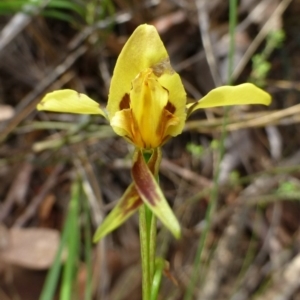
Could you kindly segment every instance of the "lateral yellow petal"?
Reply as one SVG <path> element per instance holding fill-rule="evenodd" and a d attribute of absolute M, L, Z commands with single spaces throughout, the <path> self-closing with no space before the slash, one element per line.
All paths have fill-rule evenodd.
<path fill-rule="evenodd" d="M 125 95 L 130 93 L 131 87 L 131 83 L 140 72 L 148 68 L 152 68 L 155 74 L 160 75 L 167 69 L 171 69 L 167 52 L 154 26 L 144 24 L 137 27 L 124 46 L 119 56 L 116 64 L 111 82 L 107 107 L 109 118 L 111 118 L 120 108 L 120 104 Z"/>
<path fill-rule="evenodd" d="M 37 106 L 37 109 L 41 111 L 42 110 L 50 111 L 67 113 L 86 114 L 99 114 L 106 117 L 105 112 L 101 109 L 99 104 L 84 94 L 79 93 L 73 90 L 66 89 L 64 90 L 60 90 L 49 93 L 45 96 Z"/>
<path fill-rule="evenodd" d="M 137 151 L 134 159 L 134 163 L 132 169 L 132 176 L 134 180 L 136 188 L 140 196 L 143 201 L 149 208 L 161 221 L 172 233 L 176 238 L 179 238 L 181 234 L 181 229 L 178 221 L 170 207 L 153 175 L 150 170 L 145 161 L 141 152 L 142 151 Z"/>
<path fill-rule="evenodd" d="M 110 124 L 113 129 L 115 133 L 123 137 L 128 141 L 138 147 L 143 148 L 144 144 L 139 129 L 138 131 L 138 126 L 135 119 L 133 118 L 131 109 L 123 109 L 123 110 L 116 112 L 112 119 L 110 120 Z"/>
<path fill-rule="evenodd" d="M 125 109 L 121 111 L 118 111 L 110 121 L 110 124 L 113 129 L 119 136 L 123 136 L 128 137 L 132 140 L 133 138 L 132 125 L 134 121 L 133 117 L 132 119 L 132 114 L 130 109 Z"/>
<path fill-rule="evenodd" d="M 245 83 L 240 85 L 234 86 L 222 86 L 214 89 L 196 103 L 193 103 L 186 105 L 189 110 L 189 114 L 198 109 L 215 107 L 220 106 L 238 105 L 257 104 L 269 105 L 271 102 L 271 96 L 267 93 L 261 89 L 250 83 Z"/>
<path fill-rule="evenodd" d="M 166 73 L 158 78 L 158 82 L 169 92 L 168 99 L 168 104 L 166 108 L 169 112 L 175 116 L 177 121 L 179 121 L 175 124 L 177 125 L 173 124 L 167 128 L 165 135 L 175 136 L 181 133 L 184 127 L 186 118 L 186 93 L 182 83 L 179 75 L 176 73 L 170 74 Z"/>

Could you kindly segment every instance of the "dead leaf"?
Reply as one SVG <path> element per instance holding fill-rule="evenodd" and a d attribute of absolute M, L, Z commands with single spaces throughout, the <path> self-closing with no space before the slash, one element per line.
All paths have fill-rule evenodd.
<path fill-rule="evenodd" d="M 59 245 L 60 236 L 58 230 L 46 229 L 33 229 L 11 228 L 8 234 L 9 242 L 6 248 L 0 251 L 0 265 L 1 261 L 7 264 L 11 264 L 30 269 L 41 270 L 49 268 L 52 264 Z"/>
<path fill-rule="evenodd" d="M 0 105 L 0 122 L 3 121 L 10 119 L 14 114 L 14 110 L 12 106 L 8 105 Z"/>

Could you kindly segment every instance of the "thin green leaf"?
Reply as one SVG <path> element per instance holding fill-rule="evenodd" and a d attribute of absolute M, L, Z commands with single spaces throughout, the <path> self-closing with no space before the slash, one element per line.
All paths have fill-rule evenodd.
<path fill-rule="evenodd" d="M 40 14 L 46 17 L 50 17 L 64 21 L 71 23 L 75 21 L 75 18 L 68 13 L 53 9 L 48 9 L 44 11 Z"/>
<path fill-rule="evenodd" d="M 90 217 L 90 213 L 87 199 L 84 197 L 83 205 L 84 209 L 84 255 L 86 267 L 87 276 L 86 279 L 85 294 L 84 299 L 87 300 L 91 300 L 92 298 L 92 244 L 91 229 L 90 224 L 91 222 Z"/>
<path fill-rule="evenodd" d="M 77 270 L 77 266 L 79 258 L 79 242 L 80 240 L 78 218 L 79 220 L 79 206 L 80 188 L 80 184 L 77 179 L 72 186 L 72 192 L 70 204 L 69 208 L 70 210 L 70 221 L 68 225 L 68 235 L 67 244 L 68 254 L 64 269 L 60 294 L 60 300 L 67 300 L 72 299 L 72 288 L 74 284 L 74 280 L 76 279 Z"/>
<path fill-rule="evenodd" d="M 29 4 L 28 1 L 1 1 L 0 4 L 0 14 L 10 14 L 18 12 L 23 10 L 23 7 L 26 5 L 31 5 L 32 7 L 32 4 Z"/>
<path fill-rule="evenodd" d="M 62 265 L 62 256 L 63 250 L 65 246 L 67 238 L 67 229 L 69 220 L 69 216 L 68 214 L 67 220 L 65 224 L 62 236 L 57 253 L 56 254 L 53 264 L 50 270 L 47 275 L 39 300 L 50 300 L 54 299 L 54 297 L 56 289 L 60 274 L 60 272 Z"/>
<path fill-rule="evenodd" d="M 43 289 L 41 293 L 40 300 L 53 300 L 56 290 L 58 282 L 60 276 L 60 272 L 62 265 L 62 256 L 63 250 L 66 246 L 69 235 L 72 234 L 73 218 L 73 210 L 69 209 L 63 229 L 62 236 L 57 253 L 54 260 L 53 264 L 50 270 L 47 275 Z"/>
<path fill-rule="evenodd" d="M 151 293 L 150 300 L 156 300 L 158 297 L 158 295 L 162 279 L 163 270 L 165 269 L 168 264 L 163 258 L 157 257 L 155 263 L 155 271 L 151 287 Z"/>
<path fill-rule="evenodd" d="M 60 9 L 64 9 L 76 12 L 80 15 L 83 16 L 85 15 L 85 9 L 83 5 L 80 5 L 76 3 L 69 1 L 55 0 L 51 0 L 47 6 L 47 7 L 52 8 Z"/>

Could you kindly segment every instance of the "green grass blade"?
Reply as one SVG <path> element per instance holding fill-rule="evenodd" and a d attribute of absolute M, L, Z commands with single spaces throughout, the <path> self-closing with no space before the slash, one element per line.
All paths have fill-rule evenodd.
<path fill-rule="evenodd" d="M 229 30 L 230 42 L 228 58 L 228 85 L 230 85 L 233 83 L 232 80 L 232 76 L 234 69 L 234 64 L 235 44 L 235 33 L 237 21 L 237 0 L 230 0 L 229 19 Z"/>
<path fill-rule="evenodd" d="M 152 282 L 151 289 L 151 293 L 150 300 L 156 300 L 158 299 L 159 291 L 162 279 L 163 271 L 165 267 L 166 263 L 166 262 L 163 258 L 157 257 L 155 263 L 155 271 Z"/>
<path fill-rule="evenodd" d="M 68 254 L 63 273 L 62 282 L 60 293 L 60 300 L 68 300 L 72 299 L 72 292 L 77 273 L 77 268 L 79 257 L 79 251 L 80 233 L 78 221 L 79 219 L 79 210 L 80 188 L 80 184 L 77 179 L 72 186 L 72 192 L 70 204 L 69 209 L 70 216 L 70 220 L 67 227 L 67 244 Z"/>
<path fill-rule="evenodd" d="M 37 6 L 37 4 L 34 4 L 27 1 L 21 0 L 19 1 L 1 1 L 0 4 L 0 15 L 8 14 L 12 14 L 17 12 L 22 11 L 25 6 Z"/>
<path fill-rule="evenodd" d="M 70 232 L 70 228 L 72 227 L 72 213 L 71 209 L 69 209 L 64 226 L 62 236 L 56 256 L 53 264 L 46 278 L 44 286 L 39 299 L 42 300 L 53 300 L 59 278 L 62 265 L 62 259 L 61 259 L 63 251 L 67 243 L 68 236 Z"/>
<path fill-rule="evenodd" d="M 41 11 L 41 15 L 45 16 L 45 17 L 58 19 L 64 21 L 71 23 L 75 21 L 75 18 L 69 13 L 65 12 L 55 9 L 47 9 L 42 12 Z"/>
<path fill-rule="evenodd" d="M 51 268 L 47 275 L 39 300 L 53 300 L 59 278 L 62 264 L 61 259 L 63 250 L 65 246 L 66 242 L 66 228 L 67 222 L 66 222 L 63 233 L 55 259 Z"/>
<path fill-rule="evenodd" d="M 83 205 L 84 219 L 84 255 L 86 267 L 86 272 L 87 274 L 86 279 L 85 294 L 84 299 L 87 300 L 92 300 L 92 236 L 90 224 L 91 224 L 90 213 L 87 199 L 84 197 Z"/>
<path fill-rule="evenodd" d="M 51 0 L 47 6 L 47 7 L 51 8 L 68 10 L 73 11 L 77 13 L 82 16 L 86 15 L 85 14 L 85 9 L 83 5 L 80 5 L 71 1 L 53 0 L 52 1 Z"/>

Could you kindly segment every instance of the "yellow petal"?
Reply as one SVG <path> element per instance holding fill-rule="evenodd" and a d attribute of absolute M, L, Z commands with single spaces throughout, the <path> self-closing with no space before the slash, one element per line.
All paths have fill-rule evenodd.
<path fill-rule="evenodd" d="M 271 96 L 267 93 L 254 85 L 249 83 L 239 85 L 235 86 L 224 86 L 216 88 L 209 92 L 209 93 L 196 103 L 192 103 L 187 105 L 190 113 L 198 109 L 214 107 L 220 106 L 237 105 L 258 104 L 269 105 L 271 102 Z"/>
<path fill-rule="evenodd" d="M 145 24 L 139 26 L 133 33 L 123 48 L 119 56 L 116 64 L 111 82 L 107 107 L 109 118 L 111 118 L 116 112 L 120 110 L 120 105 L 122 100 L 126 94 L 129 94 L 132 86 L 132 82 L 140 72 L 148 68 L 152 68 L 157 75 L 160 75 L 164 72 L 169 70 L 172 71 L 169 61 L 167 52 L 154 26 Z"/>
<path fill-rule="evenodd" d="M 166 73 L 158 78 L 158 82 L 167 90 L 169 94 L 168 101 L 168 106 L 165 108 L 176 117 L 177 123 L 170 124 L 166 130 L 165 135 L 175 136 L 181 133 L 184 127 L 186 118 L 186 94 L 179 75 L 176 73 L 170 74 Z"/>
<path fill-rule="evenodd" d="M 130 94 L 132 113 L 136 121 L 143 143 L 142 145 L 136 144 L 143 148 L 156 148 L 162 143 L 164 129 L 161 123 L 162 119 L 161 117 L 165 106 L 167 105 L 168 99 L 168 93 L 158 82 L 155 75 L 152 73 L 152 69 L 146 69 L 137 76 L 132 83 L 132 89 Z"/>
<path fill-rule="evenodd" d="M 112 119 L 110 120 L 110 124 L 116 134 L 123 137 L 128 141 L 136 146 L 140 148 L 143 148 L 144 143 L 142 139 L 135 119 L 133 118 L 131 109 L 123 109 L 123 110 L 116 112 Z"/>
<path fill-rule="evenodd" d="M 79 93 L 73 90 L 67 89 L 63 90 L 60 90 L 49 93 L 45 96 L 37 106 L 37 110 L 44 110 L 49 111 L 69 113 L 84 114 L 98 114 L 103 115 L 105 118 L 106 116 L 105 112 L 101 109 L 99 104 L 84 94 Z"/>

